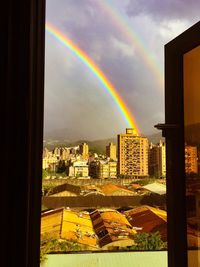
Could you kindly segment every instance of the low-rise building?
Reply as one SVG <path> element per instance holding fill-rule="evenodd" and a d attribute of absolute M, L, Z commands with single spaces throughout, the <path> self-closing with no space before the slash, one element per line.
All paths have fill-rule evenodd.
<path fill-rule="evenodd" d="M 152 193 L 160 195 L 165 195 L 166 193 L 166 184 L 163 184 L 155 182 L 155 183 L 148 184 L 142 187 L 142 188 L 147 190 Z"/>
<path fill-rule="evenodd" d="M 148 206 L 142 206 L 124 212 L 125 215 L 130 224 L 137 229 L 137 231 L 149 233 L 159 232 L 163 241 L 167 241 L 167 215 L 166 211 L 152 207 Z"/>
<path fill-rule="evenodd" d="M 109 209 L 98 209 L 91 213 L 90 214 L 90 215 L 95 232 L 97 234 L 99 241 L 99 245 L 102 249 L 106 249 L 109 250 L 121 248 L 134 245 L 134 236 L 136 232 L 137 231 L 133 230 L 131 225 L 128 221 L 122 214 L 115 210 Z"/>
<path fill-rule="evenodd" d="M 58 162 L 58 160 L 56 156 L 52 155 L 48 155 L 48 156 L 43 158 L 42 161 L 42 168 L 45 170 L 55 171 L 56 170 L 56 166 Z"/>
<path fill-rule="evenodd" d="M 110 184 L 106 184 L 102 186 L 101 187 L 101 191 L 104 195 L 109 196 L 130 196 L 137 195 L 132 191 L 127 189 L 121 186 L 119 186 L 112 184 L 108 183 Z"/>
<path fill-rule="evenodd" d="M 79 212 L 68 209 L 61 208 L 59 209 L 53 210 L 42 213 L 41 218 L 41 235 L 48 234 L 52 237 L 56 239 L 60 239 L 72 241 L 76 242 L 80 245 L 83 245 L 83 248 L 86 249 L 94 250 L 98 249 L 98 240 L 94 231 L 92 222 L 89 213 L 85 211 L 83 212 Z"/>
<path fill-rule="evenodd" d="M 89 173 L 88 166 L 88 162 L 86 161 L 76 161 L 69 163 L 69 164 L 66 169 L 66 172 L 67 176 L 72 177 L 88 177 Z"/>
<path fill-rule="evenodd" d="M 117 162 L 115 161 L 108 161 L 100 160 L 97 160 L 90 162 L 89 169 L 89 175 L 93 178 L 98 178 L 102 179 L 109 178 L 116 178 L 117 174 Z"/>

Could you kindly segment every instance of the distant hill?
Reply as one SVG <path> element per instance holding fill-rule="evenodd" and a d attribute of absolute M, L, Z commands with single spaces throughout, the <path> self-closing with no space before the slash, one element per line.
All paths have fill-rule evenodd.
<path fill-rule="evenodd" d="M 56 129 L 48 132 L 44 132 L 44 139 L 49 141 L 52 140 L 56 140 L 60 142 L 68 142 L 75 141 L 80 139 L 80 134 L 79 132 L 72 129 L 64 128 L 62 129 Z M 84 136 L 81 138 L 85 138 Z"/>
<path fill-rule="evenodd" d="M 151 142 L 154 144 L 156 144 L 160 142 L 160 140 L 164 142 L 165 140 L 164 136 L 163 138 L 162 135 L 161 131 L 155 134 L 149 135 L 147 137 L 150 143 Z"/>
<path fill-rule="evenodd" d="M 117 136 L 112 138 L 103 139 L 91 141 L 91 140 L 83 139 L 79 139 L 73 140 L 75 139 L 74 135 L 72 140 L 71 133 L 68 137 L 67 134 L 63 135 L 62 132 L 58 132 L 58 134 L 49 136 L 47 136 L 51 138 L 45 138 L 44 146 L 50 149 L 52 149 L 56 146 L 64 146 L 68 147 L 72 146 L 77 146 L 84 142 L 88 144 L 91 152 L 95 152 L 99 154 L 105 154 L 107 145 L 112 142 L 112 143 L 117 144 Z M 153 134 L 148 136 L 147 137 L 149 141 L 155 144 L 160 142 L 160 140 L 164 141 L 164 139 L 161 135 L 161 131 L 160 133 Z M 64 129 L 63 128 L 63 133 L 65 133 Z"/>
<path fill-rule="evenodd" d="M 47 140 L 44 142 L 44 146 L 48 148 L 48 149 L 52 149 L 56 146 L 61 146 L 72 147 L 77 146 L 84 142 L 88 144 L 89 146 L 90 152 L 95 152 L 99 154 L 105 154 L 106 150 L 106 146 L 111 142 L 115 144 L 117 143 L 117 139 L 115 138 L 107 138 L 109 139 L 97 140 L 93 141 L 87 140 L 82 139 L 82 140 L 73 141 L 69 142 L 62 140 Z"/>

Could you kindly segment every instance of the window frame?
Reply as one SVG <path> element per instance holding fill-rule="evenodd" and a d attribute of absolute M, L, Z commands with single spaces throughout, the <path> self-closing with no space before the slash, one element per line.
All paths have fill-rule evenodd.
<path fill-rule="evenodd" d="M 2 266 L 10 266 L 33 267 L 40 266 L 40 228 L 41 206 L 42 166 L 43 132 L 44 79 L 44 61 L 45 27 L 45 0 L 11 0 L 4 3 L 1 14 L 2 24 L 2 38 L 3 48 L 2 59 L 3 65 L 1 78 L 2 90 L 1 104 L 2 142 L 1 152 L 3 156 L 2 158 L 1 211 L 3 215 L 1 222 L 3 248 L 1 250 L 1 258 Z"/>
<path fill-rule="evenodd" d="M 186 211 L 185 164 L 184 120 L 184 102 L 183 71 L 183 58 L 184 54 L 200 45 L 200 21 L 177 37 L 165 45 L 165 124 L 157 128 L 161 128 L 166 139 L 166 158 L 167 186 L 167 205 L 168 227 L 168 266 L 173 267 L 180 266 L 184 267 L 188 266 L 187 249 L 187 234 Z"/>

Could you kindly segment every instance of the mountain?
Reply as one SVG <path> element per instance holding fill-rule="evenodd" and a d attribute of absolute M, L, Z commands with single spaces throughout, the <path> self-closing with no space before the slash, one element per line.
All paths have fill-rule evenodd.
<path fill-rule="evenodd" d="M 106 146 L 111 142 L 115 144 L 117 143 L 117 139 L 115 138 L 107 138 L 109 139 L 105 139 L 92 141 L 84 139 L 79 140 L 75 141 L 71 141 L 71 142 L 63 140 L 45 140 L 44 143 L 44 147 L 46 147 L 51 150 L 52 149 L 56 146 L 60 147 L 64 146 L 68 147 L 72 147 L 77 146 L 84 142 L 88 144 L 90 152 L 95 152 L 99 154 L 105 154 L 106 150 Z"/>
<path fill-rule="evenodd" d="M 151 142 L 154 144 L 156 144 L 160 142 L 160 139 L 163 143 L 165 140 L 164 136 L 163 138 L 162 135 L 161 131 L 155 134 L 149 135 L 147 137 L 150 143 Z"/>
<path fill-rule="evenodd" d="M 103 139 L 95 140 L 88 140 L 87 138 L 83 139 L 75 138 L 81 135 L 79 134 L 81 133 L 72 134 L 74 133 L 66 129 L 62 129 L 62 130 L 52 132 L 45 135 L 44 144 L 44 146 L 50 149 L 52 149 L 56 146 L 64 146 L 68 147 L 72 146 L 77 146 L 84 142 L 88 144 L 91 152 L 95 152 L 99 154 L 105 154 L 107 145 L 112 142 L 112 143 L 117 144 L 117 136 L 112 138 Z M 160 142 L 160 140 L 164 141 L 164 139 L 161 135 L 161 131 L 160 133 L 153 134 L 148 136 L 147 137 L 149 141 L 155 144 Z M 67 133 L 71 132 L 70 133 L 70 134 Z"/>
<path fill-rule="evenodd" d="M 61 141 L 69 142 L 74 141 L 80 139 L 80 133 L 72 129 L 64 128 L 62 129 L 58 129 L 47 132 L 44 132 L 44 140 L 48 140 L 48 141 L 52 140 L 56 140 L 60 142 Z"/>

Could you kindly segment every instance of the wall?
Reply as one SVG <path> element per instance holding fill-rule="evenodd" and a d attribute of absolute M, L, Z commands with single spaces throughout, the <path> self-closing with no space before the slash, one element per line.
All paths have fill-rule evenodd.
<path fill-rule="evenodd" d="M 66 254 L 48 255 L 47 261 L 40 267 L 70 267 L 68 266 L 77 267 L 122 267 L 120 266 L 127 267 L 168 267 L 167 260 L 167 252 L 165 251 L 160 252 L 154 251 L 156 252 L 124 252 L 104 253 L 78 254 L 80 255 L 74 254 Z"/>

